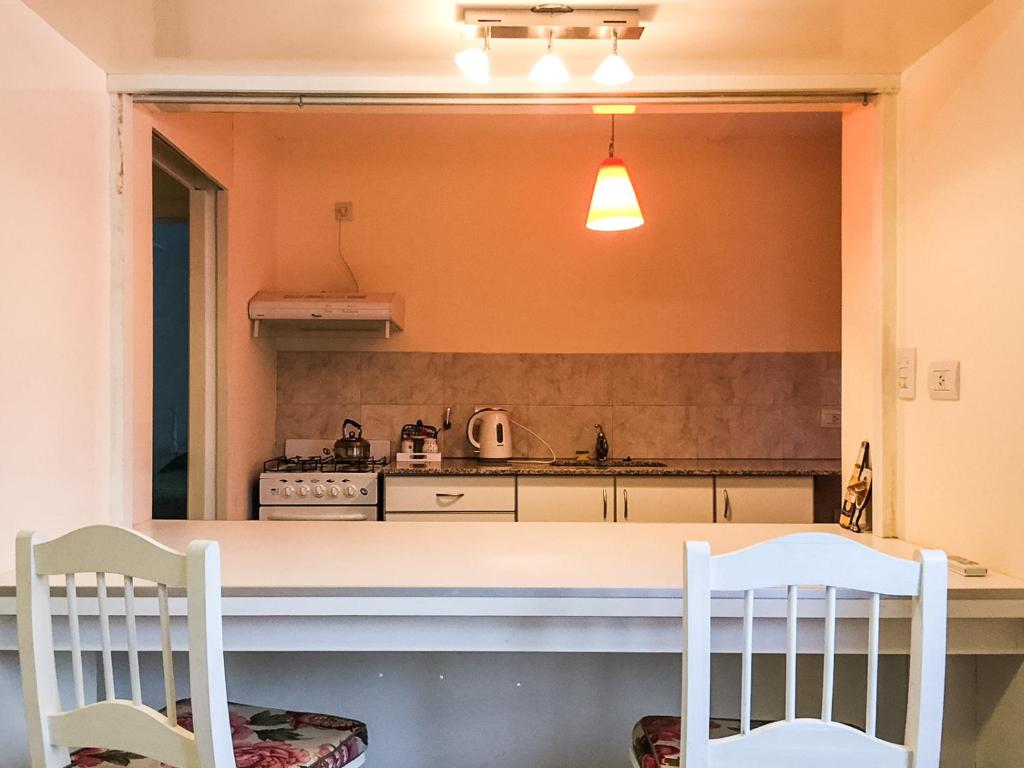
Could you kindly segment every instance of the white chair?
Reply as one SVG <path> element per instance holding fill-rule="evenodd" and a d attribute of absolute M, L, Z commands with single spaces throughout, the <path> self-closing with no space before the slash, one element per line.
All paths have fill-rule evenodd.
<path fill-rule="evenodd" d="M 48 542 L 40 533 L 22 532 L 17 538 L 16 567 L 19 647 L 32 768 L 63 768 L 68 765 L 92 768 L 155 768 L 162 763 L 180 768 L 234 768 L 238 765 L 320 766 L 353 768 L 363 763 L 367 739 L 365 724 L 345 718 L 227 703 L 222 644 L 219 544 L 212 541 L 193 541 L 183 555 L 131 530 L 109 526 L 89 526 Z M 161 630 L 165 713 L 142 704 L 136 617 L 135 579 L 155 583 Z M 86 704 L 76 577 L 80 573 L 95 573 L 104 700 Z M 50 576 L 65 575 L 75 707 L 63 709 L 59 694 L 53 642 Z M 107 573 L 124 575 L 124 608 L 131 700 L 115 699 L 110 620 L 112 599 L 107 595 Z M 184 589 L 187 602 L 190 699 L 177 700 L 172 661 L 168 588 Z"/>
<path fill-rule="evenodd" d="M 946 613 L 946 557 L 941 551 L 918 550 L 914 561 L 888 556 L 842 536 L 809 532 L 781 538 L 712 558 L 708 542 L 685 543 L 684 634 L 682 717 L 658 716 L 644 718 L 634 727 L 632 761 L 638 768 L 743 768 L 939 768 L 944 689 Z M 912 617 L 909 688 L 904 743 L 898 745 L 876 738 L 880 594 L 912 598 Z M 751 680 L 754 615 L 754 590 L 781 586 L 787 588 L 785 720 L 751 726 Z M 711 592 L 743 592 L 743 642 L 739 722 L 728 737 L 712 738 L 709 731 L 710 674 Z M 836 588 L 868 593 L 868 664 L 865 727 L 863 731 L 832 720 L 836 625 Z M 798 591 L 800 586 L 824 589 L 824 658 L 821 718 L 796 718 L 796 680 Z"/>

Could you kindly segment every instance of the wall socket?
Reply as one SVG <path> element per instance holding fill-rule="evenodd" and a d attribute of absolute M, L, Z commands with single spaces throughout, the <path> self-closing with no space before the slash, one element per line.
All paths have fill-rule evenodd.
<path fill-rule="evenodd" d="M 841 428 L 842 422 L 841 409 L 837 407 L 822 407 L 820 410 L 820 426 L 824 428 Z"/>
<path fill-rule="evenodd" d="M 336 202 L 334 207 L 335 213 L 335 217 L 337 221 L 353 221 L 353 204 L 350 200 L 346 202 Z"/>
<path fill-rule="evenodd" d="M 929 368 L 928 385 L 930 398 L 934 400 L 959 400 L 960 394 L 960 362 L 953 360 L 933 362 Z"/>

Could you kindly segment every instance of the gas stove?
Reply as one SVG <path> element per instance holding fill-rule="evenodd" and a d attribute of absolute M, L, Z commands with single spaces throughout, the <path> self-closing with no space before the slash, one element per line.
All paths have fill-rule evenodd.
<path fill-rule="evenodd" d="M 364 461 L 342 461 L 334 458 L 332 440 L 286 440 L 284 455 L 266 461 L 259 480 L 259 520 L 301 520 L 364 521 L 377 520 L 380 496 L 379 470 L 388 463 L 390 441 L 370 441 L 372 458 Z"/>

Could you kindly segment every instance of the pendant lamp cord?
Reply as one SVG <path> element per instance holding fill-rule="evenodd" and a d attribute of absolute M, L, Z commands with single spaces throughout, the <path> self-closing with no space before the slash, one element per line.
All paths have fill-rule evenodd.
<path fill-rule="evenodd" d="M 614 112 L 611 116 L 611 134 L 608 153 L 609 157 L 614 157 L 615 127 L 615 116 Z"/>

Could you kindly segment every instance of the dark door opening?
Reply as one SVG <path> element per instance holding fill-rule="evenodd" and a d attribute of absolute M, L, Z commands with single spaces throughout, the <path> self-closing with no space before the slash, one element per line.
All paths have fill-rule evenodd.
<path fill-rule="evenodd" d="M 190 254 L 189 189 L 154 164 L 153 169 L 153 368 L 152 513 L 154 519 L 186 519 L 188 507 L 189 384 L 189 346 Z"/>

